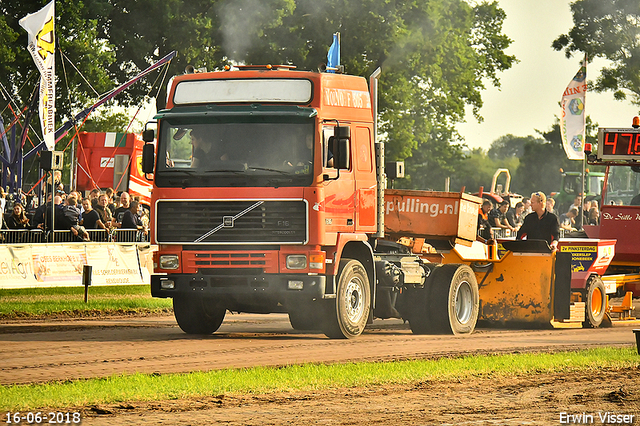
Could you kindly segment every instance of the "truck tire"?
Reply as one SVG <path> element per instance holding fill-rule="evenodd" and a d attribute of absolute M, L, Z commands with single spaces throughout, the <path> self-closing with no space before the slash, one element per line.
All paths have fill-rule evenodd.
<path fill-rule="evenodd" d="M 430 282 L 429 303 L 431 324 L 430 326 L 434 333 L 441 334 L 469 334 L 474 331 L 477 321 L 479 310 L 479 295 L 478 286 L 475 274 L 468 265 L 454 264 L 446 264 L 435 270 Z"/>
<path fill-rule="evenodd" d="M 366 270 L 358 260 L 352 259 L 342 259 L 339 265 L 339 272 L 336 293 L 336 299 L 330 301 L 324 314 L 322 325 L 322 331 L 329 338 L 347 339 L 357 337 L 363 332 L 369 316 L 371 300 L 370 284 Z"/>
<path fill-rule="evenodd" d="M 174 315 L 179 326 L 186 334 L 193 334 L 206 335 L 211 334 L 217 330 L 223 322 L 226 312 L 226 308 L 212 298 L 208 298 L 197 295 L 191 297 L 187 296 L 177 296 L 173 298 L 173 303 Z"/>
<path fill-rule="evenodd" d="M 599 327 L 602 323 L 606 313 L 606 306 L 607 300 L 604 285 L 600 277 L 595 275 L 590 277 L 586 284 L 585 295 L 585 320 L 582 327 L 595 328 Z"/>
<path fill-rule="evenodd" d="M 419 288 L 404 289 L 402 296 L 404 299 L 404 309 L 402 310 L 403 318 L 408 321 L 411 329 L 414 334 L 435 334 L 436 332 L 431 314 L 431 310 L 429 304 L 431 289 L 431 276 L 436 270 L 440 269 L 443 265 L 429 264 L 426 266 L 429 272 L 423 287 Z"/>
<path fill-rule="evenodd" d="M 299 307 L 291 308 L 288 313 L 290 323 L 293 329 L 302 331 L 315 330 L 320 330 L 321 328 L 320 318 L 317 314 L 317 307 L 310 304 L 303 304 Z"/>

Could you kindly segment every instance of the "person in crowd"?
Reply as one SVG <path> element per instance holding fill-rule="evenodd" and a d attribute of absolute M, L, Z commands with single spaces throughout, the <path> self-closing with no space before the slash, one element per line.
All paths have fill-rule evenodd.
<path fill-rule="evenodd" d="M 640 193 L 636 195 L 630 200 L 630 201 L 629 205 L 634 206 L 640 206 Z M 621 202 L 620 205 L 622 205 Z"/>
<path fill-rule="evenodd" d="M 592 205 L 592 201 L 590 200 L 584 200 L 583 205 L 581 211 L 584 217 L 586 218 L 588 217 L 588 213 Z"/>
<path fill-rule="evenodd" d="M 85 227 L 80 225 L 79 222 L 81 212 L 77 205 L 77 198 L 72 196 L 67 198 L 66 204 L 62 208 L 62 229 L 68 229 L 77 237 L 85 241 L 89 241 L 90 237 L 86 231 Z"/>
<path fill-rule="evenodd" d="M 48 194 L 46 203 L 41 204 L 35 209 L 33 218 L 32 223 L 33 228 L 43 229 L 45 221 L 45 213 L 48 205 L 50 206 L 52 198 L 51 194 Z"/>
<path fill-rule="evenodd" d="M 522 202 L 518 202 L 515 207 L 516 208 L 511 208 L 507 211 L 506 216 L 508 222 L 516 231 L 521 227 L 523 219 L 524 205 Z"/>
<path fill-rule="evenodd" d="M 67 229 L 63 218 L 63 201 L 61 195 L 55 195 L 53 198 L 53 205 L 50 201 L 46 204 L 43 212 L 43 222 L 38 225 L 38 228 L 45 230 L 52 230 L 55 223 L 55 230 Z"/>
<path fill-rule="evenodd" d="M 493 232 L 488 218 L 488 214 L 491 209 L 492 205 L 491 201 L 487 200 L 484 200 L 482 205 L 478 212 L 477 233 L 478 236 L 486 240 L 493 239 Z"/>
<path fill-rule="evenodd" d="M 19 202 L 14 202 L 13 209 L 11 214 L 5 216 L 5 223 L 8 229 L 30 229 L 30 225 L 29 220 L 25 213 L 24 206 Z"/>
<path fill-rule="evenodd" d="M 599 225 L 599 209 L 596 207 L 591 207 L 589 211 L 589 213 L 587 221 L 584 225 Z"/>
<path fill-rule="evenodd" d="M 110 187 L 105 190 L 106 197 L 107 195 L 108 203 L 107 205 L 112 213 L 115 211 L 116 207 L 113 200 L 114 196 L 114 189 Z"/>
<path fill-rule="evenodd" d="M 574 207 L 579 211 L 580 211 L 582 202 L 582 196 L 580 195 L 576 195 L 572 204 L 573 205 L 570 205 L 568 210 L 567 211 L 573 207 Z"/>
<path fill-rule="evenodd" d="M 531 202 L 529 197 L 524 197 L 522 201 L 524 206 L 524 210 L 522 215 L 524 220 L 524 216 L 525 217 L 532 212 L 531 207 Z"/>
<path fill-rule="evenodd" d="M 91 205 L 91 198 L 84 198 L 82 201 L 83 210 L 80 223 L 86 229 L 107 229 L 107 226 L 103 223 L 97 210 L 94 210 Z"/>
<path fill-rule="evenodd" d="M 101 194 L 98 200 L 98 205 L 94 210 L 98 213 L 103 224 L 109 229 L 112 227 L 112 222 L 113 216 L 112 212 L 108 206 L 108 200 L 106 194 Z"/>
<path fill-rule="evenodd" d="M 518 240 L 524 239 L 531 240 L 546 240 L 553 251 L 557 250 L 559 234 L 559 222 L 556 216 L 546 210 L 546 195 L 540 191 L 532 194 L 531 199 L 531 205 L 533 212 L 525 217 L 523 224 L 517 233 L 516 238 Z"/>
<path fill-rule="evenodd" d="M 491 227 L 498 228 L 507 229 L 515 231 L 515 227 L 512 227 L 507 220 L 506 213 L 509 207 L 509 201 L 504 200 L 499 204 L 498 208 L 492 210 L 489 214 L 489 222 L 491 225 Z"/>
<path fill-rule="evenodd" d="M 101 193 L 100 189 L 96 188 L 95 188 L 90 191 L 89 196 L 90 201 L 92 206 L 92 209 L 95 209 L 98 203 L 98 199 Z"/>
<path fill-rule="evenodd" d="M 121 225 L 121 229 L 134 229 L 143 232 L 145 235 L 147 232 L 139 216 L 140 212 L 141 206 L 138 201 L 130 201 L 129 209 L 123 214 Z"/>
<path fill-rule="evenodd" d="M 127 192 L 123 192 L 120 197 L 120 207 L 117 208 L 113 214 L 112 225 L 114 227 L 121 228 L 122 220 L 124 213 L 129 210 L 130 204 L 130 196 Z"/>
<path fill-rule="evenodd" d="M 4 190 L 1 186 L 0 189 L 0 219 L 4 216 L 6 205 L 6 195 Z"/>
<path fill-rule="evenodd" d="M 556 209 L 555 208 L 555 199 L 551 198 L 553 197 L 548 197 L 550 198 L 547 198 L 545 206 L 546 206 L 546 210 L 555 215 L 558 216 L 558 213 Z"/>
<path fill-rule="evenodd" d="M 559 219 L 560 227 L 566 231 L 572 232 L 577 230 L 576 220 L 575 220 L 578 215 L 578 210 L 575 208 L 571 208 L 568 212 L 561 215 Z"/>

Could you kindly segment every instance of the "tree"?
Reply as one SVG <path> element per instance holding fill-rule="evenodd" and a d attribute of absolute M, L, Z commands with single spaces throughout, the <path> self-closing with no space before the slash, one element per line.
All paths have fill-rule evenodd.
<path fill-rule="evenodd" d="M 522 137 L 515 136 L 511 134 L 508 134 L 493 141 L 488 151 L 488 157 L 495 160 L 498 159 L 517 158 L 522 156 L 524 153 L 524 147 L 526 143 L 534 141 L 536 139 L 532 136 Z"/>
<path fill-rule="evenodd" d="M 560 190 L 560 169 L 567 171 L 582 171 L 582 162 L 568 159 L 563 147 L 560 131 L 559 121 L 556 117 L 556 121 L 549 130 L 545 132 L 537 131 L 544 139 L 533 139 L 524 145 L 524 153 L 520 159 L 520 164 L 514 177 L 514 186 L 521 194 L 528 194 L 535 191 L 542 191 L 547 194 Z M 587 115 L 586 142 L 595 144 L 597 139 L 597 123 L 592 122 L 591 118 Z"/>
<path fill-rule="evenodd" d="M 405 159 L 423 149 L 421 156 L 441 155 L 444 160 L 459 158 L 462 147 L 453 126 L 464 119 L 466 106 L 471 106 L 476 117 L 482 105 L 481 93 L 485 80 L 499 86 L 498 73 L 511 67 L 516 58 L 503 52 L 512 41 L 501 32 L 505 15 L 496 2 L 477 3 L 473 6 L 462 0 L 431 0 L 400 2 L 369 0 L 192 0 L 188 2 L 180 0 L 86 0 L 80 3 L 57 0 L 57 29 L 61 50 L 69 62 L 73 62 L 94 87 L 90 87 L 77 72 L 59 76 L 58 120 L 68 117 L 82 105 L 120 84 L 172 50 L 180 52 L 169 68 L 167 75 L 181 74 L 187 64 L 214 70 L 231 63 L 273 63 L 294 64 L 303 69 L 315 69 L 324 62 L 333 32 L 338 31 L 342 34 L 342 59 L 348 73 L 366 77 L 379 66 L 383 69 L 380 85 L 380 132 L 385 141 L 389 160 Z M 34 67 L 26 51 L 26 35 L 16 24 L 20 18 L 42 7 L 42 0 L 0 3 L 8 27 L 18 35 L 11 52 L 17 56 L 13 67 L 0 69 L 0 80 L 11 74 L 11 91 L 24 101 L 27 97 L 18 90 Z M 126 106 L 142 102 L 146 97 L 156 95 L 161 106 L 167 80 L 152 92 L 156 80 L 147 78 L 116 99 L 116 104 Z"/>
<path fill-rule="evenodd" d="M 609 90 L 613 91 L 615 99 L 624 100 L 629 93 L 631 100 L 635 105 L 640 105 L 640 6 L 637 0 L 577 0 L 571 4 L 574 26 L 567 34 L 563 34 L 557 37 L 551 45 L 556 50 L 564 49 L 567 57 L 571 57 L 574 52 L 582 52 L 587 53 L 589 58 L 600 57 L 610 60 L 613 65 L 603 68 L 595 83 L 594 89 L 600 92 Z"/>

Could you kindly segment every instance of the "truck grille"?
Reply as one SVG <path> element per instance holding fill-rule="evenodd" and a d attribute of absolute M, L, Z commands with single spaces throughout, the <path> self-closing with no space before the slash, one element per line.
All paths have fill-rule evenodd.
<path fill-rule="evenodd" d="M 156 214 L 156 230 L 157 242 L 163 244 L 171 243 L 184 244 L 258 244 L 273 243 L 280 244 L 303 244 L 307 242 L 307 205 L 303 200 L 287 201 L 262 201 L 258 200 L 242 201 L 172 201 L 164 200 L 157 203 Z"/>

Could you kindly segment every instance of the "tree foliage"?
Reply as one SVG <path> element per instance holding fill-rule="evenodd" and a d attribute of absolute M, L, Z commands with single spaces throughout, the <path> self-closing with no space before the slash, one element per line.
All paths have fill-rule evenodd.
<path fill-rule="evenodd" d="M 504 52 L 512 41 L 501 32 L 505 14 L 495 1 L 471 3 L 461 0 L 413 0 L 404 2 L 371 0 L 170 0 L 160 2 L 154 0 L 56 0 L 56 27 L 59 46 L 57 61 L 57 121 L 62 122 L 98 96 L 121 84 L 172 50 L 179 51 L 167 72 L 168 76 L 182 73 L 187 64 L 214 70 L 233 63 L 273 63 L 294 64 L 300 69 L 316 69 L 324 62 L 334 32 L 341 32 L 341 57 L 347 73 L 368 77 L 378 66 L 383 70 L 380 82 L 379 131 L 386 143 L 387 159 L 398 160 L 417 156 L 407 164 L 413 182 L 428 185 L 420 170 L 435 163 L 443 176 L 455 168 L 462 155 L 461 137 L 454 130 L 456 124 L 464 119 L 466 106 L 470 106 L 477 117 L 482 104 L 481 93 L 486 81 L 499 86 L 498 73 L 511 67 L 516 58 Z M 7 57 L 15 57 L 14 64 L 0 64 L 0 81 L 7 81 L 10 94 L 23 105 L 30 92 L 20 88 L 35 68 L 26 50 L 27 35 L 18 25 L 19 18 L 42 8 L 44 0 L 0 3 L 0 39 L 10 42 L 0 47 Z M 147 96 L 156 96 L 160 105 L 165 96 L 166 81 L 158 74 L 135 85 L 115 100 L 117 105 L 126 106 L 142 103 Z"/>
<path fill-rule="evenodd" d="M 524 144 L 524 153 L 520 159 L 520 163 L 513 180 L 514 187 L 522 194 L 529 194 L 535 191 L 542 191 L 547 194 L 560 190 L 560 184 L 561 180 L 560 169 L 567 171 L 582 171 L 582 162 L 568 159 L 563 147 L 560 131 L 559 120 L 555 122 L 549 130 L 544 132 L 538 131 L 542 139 L 533 139 Z M 597 123 L 592 123 L 591 118 L 587 115 L 586 136 L 586 142 L 595 144 L 597 140 Z"/>
<path fill-rule="evenodd" d="M 577 0 L 571 4 L 574 26 L 567 34 L 562 34 L 555 39 L 552 45 L 555 50 L 564 50 L 568 58 L 575 52 L 582 52 L 587 53 L 589 58 L 600 57 L 608 59 L 612 62 L 611 66 L 603 68 L 594 85 L 596 91 L 613 91 L 616 99 L 623 100 L 630 94 L 633 104 L 640 105 L 640 3 L 636 0 Z"/>

